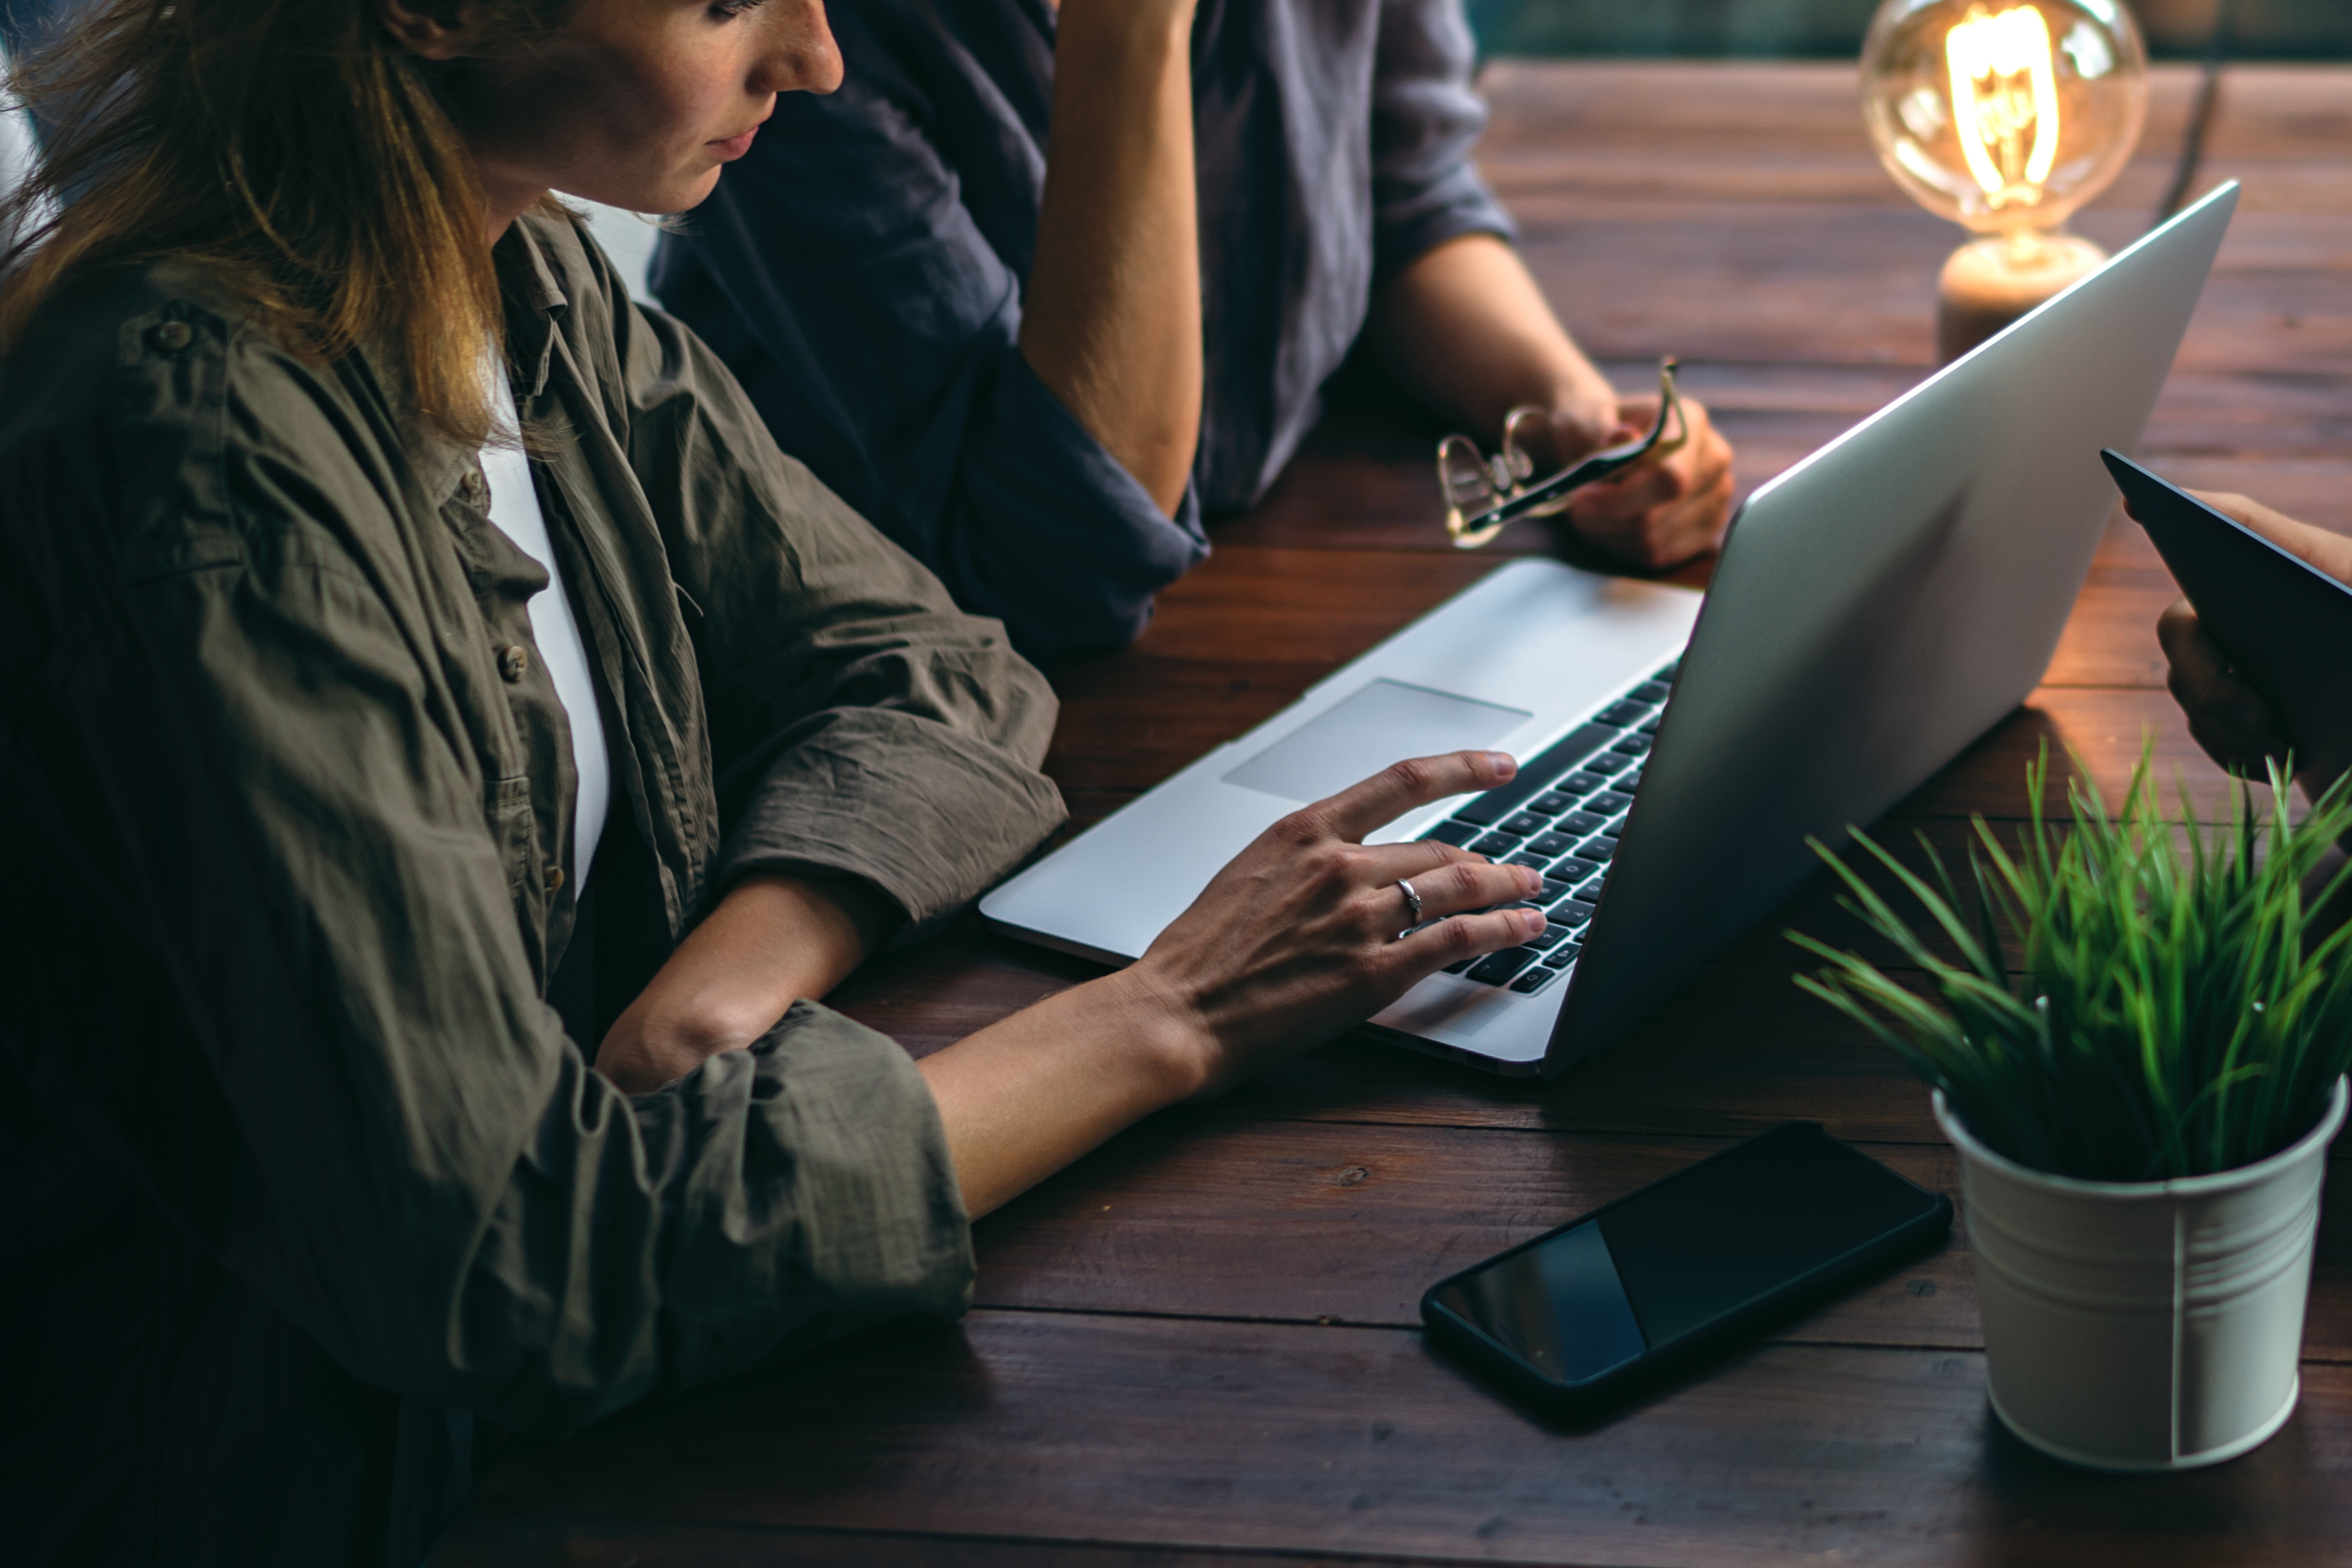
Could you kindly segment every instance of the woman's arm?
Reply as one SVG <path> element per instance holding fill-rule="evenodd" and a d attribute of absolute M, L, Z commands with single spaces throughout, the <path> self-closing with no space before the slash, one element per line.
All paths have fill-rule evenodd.
<path fill-rule="evenodd" d="M 1641 435 L 1657 415 L 1655 396 L 1620 398 L 1570 340 L 1515 250 L 1492 234 L 1460 235 L 1423 254 L 1385 284 L 1376 298 L 1371 323 L 1376 343 L 1393 375 L 1443 414 L 1493 440 L 1511 407 L 1529 403 L 1551 414 L 1553 463 Z M 1732 492 L 1731 451 L 1697 401 L 1681 399 L 1691 438 L 1669 458 L 1579 490 L 1566 518 L 1584 539 L 1637 565 L 1658 568 L 1714 549 L 1729 520 Z"/>
<path fill-rule="evenodd" d="M 1409 761 L 1278 822 L 1213 878 L 1198 900 L 1128 970 L 1066 991 L 919 1062 L 937 1102 L 968 1215 L 984 1215 L 1143 1116 L 1182 1100 L 1215 1094 L 1267 1066 L 1319 1044 L 1376 1012 L 1444 965 L 1534 936 L 1544 923 L 1541 912 L 1522 907 L 1472 912 L 1532 894 L 1541 884 L 1537 873 L 1432 842 L 1363 847 L 1361 836 L 1421 804 L 1505 783 L 1517 764 L 1502 753 L 1464 752 Z M 1411 878 L 1431 924 L 1400 939 L 1406 906 L 1396 882 Z"/>
<path fill-rule="evenodd" d="M 1037 375 L 1172 518 L 1184 496 L 1197 443 L 1203 374 L 1190 56 L 1193 0 L 1065 0 L 1059 14 L 1048 168 L 1019 342 Z"/>
<path fill-rule="evenodd" d="M 754 873 L 737 881 L 709 917 L 687 935 L 640 995 L 615 1020 L 594 1056 L 596 1069 L 628 1093 L 649 1092 L 681 1077 L 719 1051 L 748 1047 L 771 1029 L 798 998 L 823 998 L 885 941 L 902 918 L 888 900 L 863 883 Z"/>

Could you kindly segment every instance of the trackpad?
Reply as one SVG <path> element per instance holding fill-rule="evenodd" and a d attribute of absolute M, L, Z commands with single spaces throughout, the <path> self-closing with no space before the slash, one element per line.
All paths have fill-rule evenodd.
<path fill-rule="evenodd" d="M 1223 781 L 1292 801 L 1310 802 L 1325 798 L 1402 759 L 1491 746 L 1532 716 L 1529 712 L 1387 679 L 1376 679 L 1281 741 L 1263 750 L 1224 775 Z"/>

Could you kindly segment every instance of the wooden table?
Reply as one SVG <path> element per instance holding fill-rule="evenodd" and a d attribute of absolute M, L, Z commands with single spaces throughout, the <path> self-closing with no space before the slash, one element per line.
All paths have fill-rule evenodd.
<path fill-rule="evenodd" d="M 1548 1430 L 1424 1350 L 1414 1308 L 1428 1282 L 1761 1128 L 1811 1117 L 1918 1180 L 1951 1191 L 1955 1166 L 1916 1087 L 1879 1047 L 1794 990 L 1783 925 L 1847 934 L 1818 888 L 1725 952 L 1619 1046 L 1547 1087 L 1508 1083 L 1379 1045 L 1336 1043 L 1211 1107 L 1160 1115 L 980 1226 L 978 1305 L 959 1328 L 880 1331 L 810 1359 L 627 1414 L 491 1477 L 438 1558 L 443 1564 L 1044 1564 L 1069 1568 L 1371 1562 L 2290 1564 L 2352 1562 L 2352 1193 L 2335 1182 L 2308 1326 L 2301 1411 L 2249 1458 L 2178 1479 L 2099 1478 L 2042 1460 L 1990 1417 L 1966 1241 L 1811 1317 L 1724 1367 L 1590 1430 Z M 1918 379 L 1931 356 L 1931 281 L 1956 233 L 1899 197 L 1867 150 L 1843 67 L 1498 64 L 1484 166 L 1523 225 L 1526 251 L 1578 335 L 1631 386 L 1668 350 L 1733 440 L 1751 487 Z M 1443 549 L 1419 423 L 1373 405 L 1335 419 L 1262 508 L 1221 528 L 1213 559 L 1170 594 L 1139 647 L 1062 672 L 1065 715 L 1049 767 L 1085 823 L 1279 709 L 1313 680 L 1541 536 L 1470 556 Z M 2352 528 L 2352 70 L 2244 68 L 2231 79 L 2207 170 L 2244 179 L 2247 195 L 2146 445 L 2159 468 L 2192 484 L 2255 491 L 2311 520 Z M 2152 621 L 2173 590 L 2143 538 L 2113 529 L 2043 684 L 2027 703 L 1882 825 L 1955 845 L 1969 812 L 2018 816 L 2024 763 L 2042 741 L 2078 748 L 2103 786 L 2119 786 L 2147 729 L 2209 802 L 2221 792 L 2164 693 Z M 1092 971 L 970 930 L 856 979 L 841 1003 L 922 1053 Z M 2181 133 L 2191 79 L 2160 70 L 2144 155 L 2081 226 L 2112 247 L 2143 228 Z"/>

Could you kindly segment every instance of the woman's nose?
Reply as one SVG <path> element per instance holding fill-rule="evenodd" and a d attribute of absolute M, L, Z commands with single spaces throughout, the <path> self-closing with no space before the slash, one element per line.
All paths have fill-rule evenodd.
<path fill-rule="evenodd" d="M 779 0 L 766 10 L 762 19 L 773 18 L 762 50 L 755 62 L 751 85 L 754 91 L 831 93 L 839 87 L 844 74 L 842 58 L 828 23 L 824 0 Z"/>

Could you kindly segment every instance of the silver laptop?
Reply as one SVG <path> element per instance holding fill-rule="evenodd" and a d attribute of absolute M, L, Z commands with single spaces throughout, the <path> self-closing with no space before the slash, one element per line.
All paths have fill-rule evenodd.
<path fill-rule="evenodd" d="M 2105 267 L 1759 489 L 1743 507 L 1706 594 L 1594 575 L 1547 560 L 1512 562 L 1328 679 L 1244 738 L 1213 752 L 985 897 L 981 910 L 992 929 L 1108 963 L 1132 961 L 1194 899 L 1215 870 L 1278 817 L 1403 757 L 1473 747 L 1507 750 L 1523 761 L 1511 785 L 1410 813 L 1367 841 L 1437 837 L 1546 868 L 1549 925 L 1539 942 L 1426 979 L 1368 1026 L 1377 1035 L 1509 1075 L 1554 1074 L 1626 1028 L 1720 946 L 1780 905 L 1817 867 L 1807 836 L 1836 845 L 1899 801 L 2018 704 L 2043 672 L 2114 505 L 2099 450 L 2135 445 L 2151 411 L 2236 203 L 2231 183 L 2120 254 Z"/>

